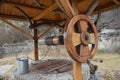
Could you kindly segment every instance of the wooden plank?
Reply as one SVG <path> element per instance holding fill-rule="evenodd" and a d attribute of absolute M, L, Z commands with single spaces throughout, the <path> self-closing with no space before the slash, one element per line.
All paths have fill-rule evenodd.
<path fill-rule="evenodd" d="M 34 56 L 35 60 L 39 60 L 38 51 L 38 29 L 36 28 L 34 28 Z"/>
<path fill-rule="evenodd" d="M 82 63 L 79 63 L 75 61 L 73 61 L 73 75 L 74 73 L 73 77 L 74 75 L 74 80 L 82 80 Z"/>
<path fill-rule="evenodd" d="M 37 16 L 32 19 L 34 20 L 38 20 L 42 18 L 46 15 L 50 13 L 54 10 L 58 8 L 58 7 L 57 3 L 54 3 L 54 4 L 45 10 Z"/>
<path fill-rule="evenodd" d="M 73 68 L 72 67 L 71 65 L 64 67 L 58 70 L 59 73 L 61 73 L 69 71 Z"/>
<path fill-rule="evenodd" d="M 67 63 L 67 64 L 55 67 L 55 68 L 48 70 L 48 73 L 58 70 L 65 67 L 70 65 L 72 63 Z"/>
<path fill-rule="evenodd" d="M 25 36 L 31 39 L 34 39 L 34 37 L 21 29 L 13 24 L 7 20 L 1 17 L 0 16 L 0 20 L 1 20 L 7 24 L 11 27 L 15 29 L 19 32 L 23 34 Z"/>

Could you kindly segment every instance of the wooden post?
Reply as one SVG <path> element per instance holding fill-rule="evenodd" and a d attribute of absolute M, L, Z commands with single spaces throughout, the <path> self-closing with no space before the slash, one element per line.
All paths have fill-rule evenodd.
<path fill-rule="evenodd" d="M 74 73 L 73 77 L 74 75 L 74 80 L 82 80 L 82 63 L 79 63 L 75 61 L 73 61 L 73 75 Z"/>
<path fill-rule="evenodd" d="M 74 10 L 77 10 L 77 7 L 75 5 L 76 2 L 74 3 L 74 7 L 71 6 L 70 2 L 69 2 L 69 0 L 59 0 L 59 1 L 56 0 L 59 6 L 61 7 L 62 6 L 67 15 L 69 16 L 69 18 L 71 18 L 79 13 L 75 12 Z M 74 80 L 82 80 L 82 63 L 78 63 L 79 62 L 73 61 L 73 76 L 74 76 Z M 81 49 L 79 48 L 78 50 L 80 51 L 79 49 Z M 73 8 L 75 8 L 73 9 Z M 75 0 L 76 1 L 76 0 Z M 61 6 L 60 5 L 61 5 Z"/>
<path fill-rule="evenodd" d="M 34 28 L 34 56 L 35 60 L 38 60 L 39 59 L 38 52 L 38 29 L 36 28 Z"/>
<path fill-rule="evenodd" d="M 78 63 L 79 62 L 73 61 L 73 74 L 74 74 L 74 80 L 82 80 L 83 78 L 82 78 L 82 63 Z M 99 2 L 99 0 L 94 0 L 87 11 L 87 10 L 86 15 L 90 15 L 96 7 Z M 84 49 L 83 49 L 83 53 L 87 53 L 88 51 L 87 47 L 84 47 Z M 84 54 L 83 56 L 86 56 L 87 54 Z M 80 48 L 78 48 L 78 51 Z M 74 7 L 76 7 L 74 6 Z M 74 5 L 74 4 L 73 4 Z M 86 24 L 86 23 L 85 23 Z"/>

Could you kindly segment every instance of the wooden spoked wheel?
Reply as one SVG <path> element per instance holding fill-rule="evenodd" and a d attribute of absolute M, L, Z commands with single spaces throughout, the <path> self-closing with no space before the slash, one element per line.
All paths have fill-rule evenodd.
<path fill-rule="evenodd" d="M 73 59 L 78 62 L 82 62 L 82 63 L 86 62 L 90 59 L 92 59 L 96 52 L 98 44 L 98 39 L 97 32 L 96 28 L 94 24 L 87 16 L 83 15 L 78 15 L 74 17 L 68 22 L 68 24 L 66 26 L 64 36 L 64 40 L 66 48 L 68 52 L 72 59 Z"/>

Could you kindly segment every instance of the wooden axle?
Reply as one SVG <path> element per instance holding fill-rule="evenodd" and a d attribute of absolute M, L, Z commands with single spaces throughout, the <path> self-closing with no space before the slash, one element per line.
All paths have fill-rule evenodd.
<path fill-rule="evenodd" d="M 43 39 L 39 40 L 39 45 L 64 45 L 64 42 L 63 35 L 59 36 L 56 36 L 50 37 Z"/>

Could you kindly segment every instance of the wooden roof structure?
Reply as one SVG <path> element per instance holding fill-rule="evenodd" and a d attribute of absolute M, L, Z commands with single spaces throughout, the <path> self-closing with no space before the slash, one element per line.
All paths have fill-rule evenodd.
<path fill-rule="evenodd" d="M 56 2 L 55 0 L 0 0 L 0 17 L 1 17 L 14 20 L 26 20 L 26 18 L 14 7 L 17 6 L 23 10 L 31 19 L 36 21 L 43 20 L 58 21 L 66 19 L 66 17 L 62 14 L 60 12 L 60 8 Z M 120 6 L 120 0 L 98 0 L 100 1 L 99 3 L 93 12 L 93 14 L 96 13 L 100 10 L 100 11 L 104 11 Z M 93 0 L 76 0 L 77 1 L 77 6 L 78 4 L 79 10 L 80 12 L 78 13 L 82 13 L 84 14 L 86 12 Z M 71 1 L 75 1 L 75 0 L 71 0 Z"/>
<path fill-rule="evenodd" d="M 100 12 L 112 9 L 120 6 L 120 0 L 0 0 L 0 20 L 1 20 L 12 27 L 13 28 L 14 28 L 19 32 L 29 38 L 34 40 L 34 48 L 35 48 L 34 52 L 35 56 L 35 60 L 37 60 L 39 59 L 38 54 L 38 39 L 43 36 L 47 33 L 54 27 L 57 25 L 59 28 L 60 29 L 65 27 L 66 21 L 67 20 L 68 20 L 74 16 L 80 14 L 84 14 L 88 16 L 88 15 L 95 14 L 99 12 Z M 29 27 L 32 28 L 34 28 L 34 35 L 29 34 L 15 25 L 8 21 L 8 19 L 12 20 L 29 21 L 30 25 Z M 49 28 L 42 32 L 43 33 L 38 34 L 38 29 L 34 27 L 36 27 L 43 24 L 49 24 L 50 26 Z M 62 26 L 61 24 L 62 22 Z"/>

